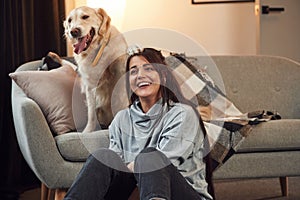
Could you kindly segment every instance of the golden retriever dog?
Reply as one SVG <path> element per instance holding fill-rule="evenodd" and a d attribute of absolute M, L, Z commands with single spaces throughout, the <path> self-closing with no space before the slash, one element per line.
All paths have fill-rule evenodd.
<path fill-rule="evenodd" d="M 86 96 L 86 102 L 88 111 L 87 115 L 88 117 L 86 126 L 82 132 L 93 132 L 98 124 L 108 126 L 111 122 L 113 118 L 112 108 L 112 104 L 120 107 L 120 109 L 125 106 L 121 106 L 125 96 L 120 94 L 117 98 L 112 99 L 112 93 L 116 84 L 125 73 L 125 65 L 127 44 L 125 39 L 121 33 L 110 23 L 111 20 L 107 13 L 101 8 L 95 9 L 85 6 L 79 7 L 71 11 L 64 22 L 65 35 L 74 47 L 74 58 L 78 65 L 78 69 L 81 79 L 82 92 L 84 92 Z"/>

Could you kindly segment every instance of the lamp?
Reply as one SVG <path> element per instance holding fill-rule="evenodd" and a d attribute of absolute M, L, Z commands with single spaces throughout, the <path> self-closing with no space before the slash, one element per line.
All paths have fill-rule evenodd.
<path fill-rule="evenodd" d="M 126 0 L 86 0 L 86 2 L 87 6 L 95 8 L 103 8 L 108 14 L 111 18 L 112 24 L 117 27 L 121 32 L 122 28 L 123 20 L 126 4 Z"/>

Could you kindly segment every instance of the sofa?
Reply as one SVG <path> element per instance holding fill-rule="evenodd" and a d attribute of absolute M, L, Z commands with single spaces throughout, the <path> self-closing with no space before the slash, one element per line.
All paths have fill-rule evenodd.
<path fill-rule="evenodd" d="M 283 119 L 260 123 L 254 126 L 252 131 L 242 142 L 233 156 L 214 172 L 213 176 L 214 180 L 279 177 L 283 195 L 288 195 L 287 177 L 300 176 L 300 83 L 300 64 L 286 58 L 271 56 L 211 56 L 223 79 L 227 97 L 243 112 L 253 111 L 261 109 L 278 111 Z M 109 142 L 107 130 L 100 130 L 86 134 L 79 132 L 70 132 L 63 134 L 55 135 L 50 127 L 40 106 L 33 99 L 28 97 L 20 87 L 13 81 L 12 86 L 12 105 L 14 122 L 18 143 L 25 159 L 32 170 L 42 183 L 42 199 L 46 199 L 47 193 L 54 191 L 56 199 L 60 199 L 63 194 L 70 186 L 82 167 L 88 155 L 97 149 L 102 147 L 107 148 Z M 22 64 L 16 71 L 34 71 L 43 65 L 42 59 Z"/>

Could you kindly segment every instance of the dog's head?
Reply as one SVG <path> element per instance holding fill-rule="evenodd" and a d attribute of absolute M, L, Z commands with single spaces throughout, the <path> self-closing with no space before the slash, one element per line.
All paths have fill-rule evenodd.
<path fill-rule="evenodd" d="M 74 52 L 77 54 L 88 51 L 89 48 L 93 45 L 98 45 L 107 31 L 110 25 L 110 18 L 107 14 L 102 8 L 98 9 L 95 9 L 83 6 L 83 7 L 76 8 L 72 10 L 64 22 L 65 34 L 66 37 L 69 38 L 74 48 Z"/>

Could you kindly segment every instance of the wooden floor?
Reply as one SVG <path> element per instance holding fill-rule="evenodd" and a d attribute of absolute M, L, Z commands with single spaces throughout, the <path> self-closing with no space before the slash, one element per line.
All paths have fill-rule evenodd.
<path fill-rule="evenodd" d="M 282 197 L 281 194 L 280 186 L 279 182 L 279 178 L 263 179 L 244 180 L 224 181 L 215 181 L 215 187 L 216 199 L 219 200 L 300 200 L 300 177 L 289 177 L 289 197 Z M 35 189 L 27 191 L 21 195 L 20 200 L 40 200 L 40 189 Z"/>
<path fill-rule="evenodd" d="M 217 200 L 300 200 L 300 177 L 289 177 L 288 181 L 289 189 L 289 197 L 281 197 L 281 190 L 279 180 L 279 178 L 263 179 L 242 180 L 230 181 L 219 181 L 215 183 L 215 191 Z"/>

